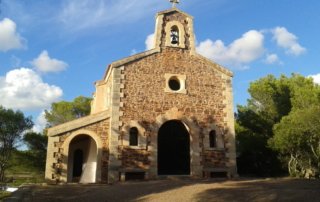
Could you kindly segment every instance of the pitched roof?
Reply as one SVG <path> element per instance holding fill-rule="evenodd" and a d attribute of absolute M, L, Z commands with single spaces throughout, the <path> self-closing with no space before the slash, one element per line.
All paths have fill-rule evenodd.
<path fill-rule="evenodd" d="M 52 127 L 48 129 L 48 136 L 54 136 L 67 132 L 86 126 L 97 122 L 101 121 L 110 117 L 110 112 L 111 111 L 107 110 L 105 111 L 104 111 L 94 114 L 71 121 Z"/>
<path fill-rule="evenodd" d="M 175 11 L 187 16 L 192 19 L 193 19 L 193 16 L 190 15 L 182 11 L 177 8 L 170 8 L 172 9 L 165 10 L 157 13 L 156 16 L 161 15 L 167 13 L 175 12 Z"/>

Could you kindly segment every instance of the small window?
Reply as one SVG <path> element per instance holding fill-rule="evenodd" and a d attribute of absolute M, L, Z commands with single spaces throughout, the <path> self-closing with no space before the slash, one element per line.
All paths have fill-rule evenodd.
<path fill-rule="evenodd" d="M 179 43 L 179 31 L 177 26 L 173 26 L 171 29 L 171 36 L 170 34 L 171 38 L 171 44 L 176 45 L 180 44 Z"/>
<path fill-rule="evenodd" d="M 217 145 L 217 139 L 216 141 L 217 137 L 216 132 L 217 131 L 214 130 L 210 131 L 209 136 L 209 140 L 210 148 L 215 148 Z"/>
<path fill-rule="evenodd" d="M 165 92 L 172 93 L 187 94 L 186 85 L 186 75 L 178 74 L 171 74 L 167 73 L 164 75 L 165 79 L 165 89 L 164 87 Z"/>
<path fill-rule="evenodd" d="M 131 129 L 130 127 L 129 136 L 129 145 L 132 146 L 138 146 L 138 129 L 136 127 L 132 127 Z"/>
<path fill-rule="evenodd" d="M 169 79 L 169 83 L 168 83 L 171 90 L 176 91 L 180 90 L 180 86 L 181 87 L 179 79 L 176 77 L 172 77 Z"/>

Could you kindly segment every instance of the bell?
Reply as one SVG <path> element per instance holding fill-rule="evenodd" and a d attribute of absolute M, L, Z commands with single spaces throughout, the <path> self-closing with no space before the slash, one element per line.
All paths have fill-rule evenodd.
<path fill-rule="evenodd" d="M 179 38 L 176 32 L 172 32 L 171 35 L 171 43 L 174 44 L 178 44 L 179 40 Z"/>
<path fill-rule="evenodd" d="M 172 38 L 171 43 L 174 44 L 178 44 L 178 37 L 176 36 L 172 36 Z"/>

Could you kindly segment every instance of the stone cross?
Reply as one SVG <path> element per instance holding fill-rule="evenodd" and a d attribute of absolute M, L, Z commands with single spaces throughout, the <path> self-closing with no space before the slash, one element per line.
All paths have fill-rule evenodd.
<path fill-rule="evenodd" d="M 172 2 L 172 7 L 175 8 L 176 6 L 176 4 L 178 4 L 180 0 L 170 0 L 171 4 Z"/>

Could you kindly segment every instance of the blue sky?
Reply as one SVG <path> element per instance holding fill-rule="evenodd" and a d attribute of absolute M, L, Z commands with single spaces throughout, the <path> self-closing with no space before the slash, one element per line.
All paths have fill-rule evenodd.
<path fill-rule="evenodd" d="M 94 82 L 101 79 L 108 65 L 114 61 L 145 50 L 151 48 L 150 44 L 155 25 L 155 13 L 172 7 L 168 0 L 48 0 L 44 1 L 34 0 L 0 0 L 0 104 L 6 107 L 22 110 L 25 114 L 33 116 L 39 131 L 44 124 L 42 111 L 49 108 L 51 103 L 61 100 L 71 100 L 80 95 L 91 96 L 94 91 Z M 248 97 L 247 90 L 250 82 L 258 79 L 269 74 L 275 75 L 297 73 L 307 76 L 313 76 L 315 81 L 320 83 L 320 1 L 314 0 L 303 1 L 281 0 L 212 0 L 208 1 L 200 0 L 181 0 L 178 8 L 194 16 L 194 28 L 196 36 L 198 52 L 226 67 L 234 72 L 234 104 L 245 104 Z"/>

